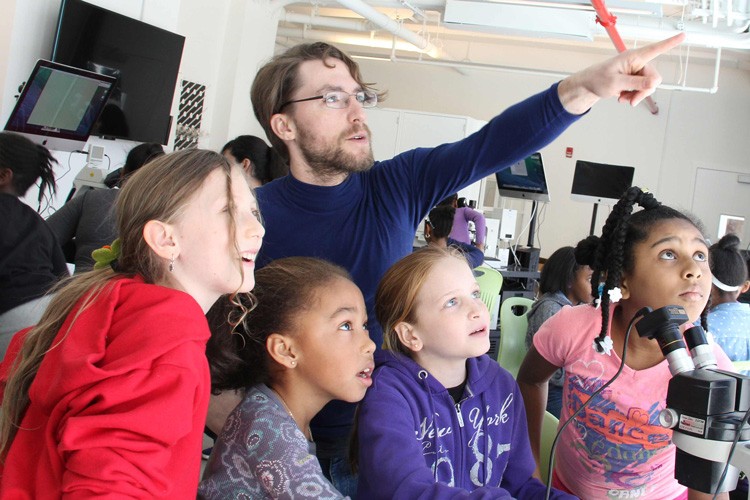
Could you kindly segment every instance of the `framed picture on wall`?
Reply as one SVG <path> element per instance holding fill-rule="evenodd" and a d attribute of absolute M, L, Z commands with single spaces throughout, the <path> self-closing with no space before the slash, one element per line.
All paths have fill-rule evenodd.
<path fill-rule="evenodd" d="M 737 216 L 722 214 L 720 216 L 718 231 L 718 239 L 722 238 L 724 235 L 729 233 L 734 234 L 741 238 L 743 233 L 745 218 L 741 216 Z"/>

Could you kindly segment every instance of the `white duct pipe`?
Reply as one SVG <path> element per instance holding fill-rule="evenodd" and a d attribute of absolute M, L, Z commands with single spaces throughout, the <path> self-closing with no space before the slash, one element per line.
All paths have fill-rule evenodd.
<path fill-rule="evenodd" d="M 342 29 L 352 31 L 364 32 L 373 30 L 367 21 L 363 21 L 317 16 L 285 12 L 280 15 L 280 20 L 291 23 L 295 23 L 313 26 Z"/>
<path fill-rule="evenodd" d="M 277 36 L 301 39 L 307 39 L 327 42 L 333 44 L 346 44 L 383 49 L 392 49 L 395 45 L 397 50 L 408 50 L 416 52 L 421 52 L 417 47 L 410 43 L 402 40 L 395 40 L 391 37 L 387 38 L 338 32 L 325 31 L 321 30 L 290 28 L 280 28 L 277 29 Z"/>
<path fill-rule="evenodd" d="M 440 50 L 425 38 L 403 27 L 402 25 L 360 0 L 338 0 L 339 4 L 359 14 L 375 25 L 388 31 L 397 37 L 402 39 L 418 48 L 422 52 L 433 57 L 440 57 Z M 270 6 L 272 10 L 284 9 L 286 6 L 298 3 L 308 3 L 297 0 L 272 0 Z"/>
<path fill-rule="evenodd" d="M 402 25 L 383 14 L 361 0 L 337 0 L 339 4 L 359 14 L 376 25 L 390 32 L 396 36 L 414 45 L 423 52 L 433 57 L 439 57 L 439 49 L 426 39 L 404 28 Z"/>

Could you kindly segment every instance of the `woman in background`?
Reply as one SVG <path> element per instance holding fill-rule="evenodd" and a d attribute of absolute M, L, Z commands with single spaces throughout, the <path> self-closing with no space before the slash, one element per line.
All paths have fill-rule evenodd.
<path fill-rule="evenodd" d="M 274 149 L 267 145 L 265 141 L 255 136 L 249 135 L 241 135 L 230 141 L 223 147 L 221 153 L 232 163 L 241 165 L 246 174 L 249 183 L 252 188 L 256 188 L 288 173 L 288 167 L 282 158 L 278 155 Z"/>
<path fill-rule="evenodd" d="M 129 176 L 146 163 L 164 154 L 162 145 L 154 143 L 143 143 L 131 149 L 127 156 L 124 166 L 120 170 L 119 180 L 113 189 L 89 189 L 75 196 L 46 220 L 63 248 L 70 244 L 75 246 L 75 274 L 90 270 L 95 264 L 90 252 L 111 242 L 117 237 L 113 209 L 122 186 Z"/>

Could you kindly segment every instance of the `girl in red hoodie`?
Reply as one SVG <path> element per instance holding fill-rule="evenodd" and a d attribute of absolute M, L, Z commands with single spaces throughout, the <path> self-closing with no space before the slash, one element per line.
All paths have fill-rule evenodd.
<path fill-rule="evenodd" d="M 107 250 L 95 251 L 98 269 L 75 277 L 60 288 L 38 325 L 15 336 L 0 370 L 3 394 L 0 418 L 0 498 L 110 497 L 115 498 L 195 498 L 199 476 L 201 439 L 211 385 L 204 347 L 210 335 L 204 314 L 222 294 L 247 292 L 254 286 L 254 260 L 264 235 L 254 197 L 239 167 L 232 167 L 217 153 L 191 149 L 163 156 L 137 171 L 123 189 L 115 206 L 119 239 Z"/>

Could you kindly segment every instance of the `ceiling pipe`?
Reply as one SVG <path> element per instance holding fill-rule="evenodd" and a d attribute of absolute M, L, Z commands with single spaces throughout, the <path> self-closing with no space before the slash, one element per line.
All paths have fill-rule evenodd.
<path fill-rule="evenodd" d="M 345 44 L 382 49 L 387 50 L 393 48 L 395 44 L 402 44 L 397 50 L 410 50 L 416 52 L 420 52 L 418 48 L 407 42 L 402 40 L 397 40 L 393 37 L 385 38 L 362 34 L 358 35 L 348 33 L 327 31 L 304 28 L 287 28 L 279 27 L 277 30 L 277 36 L 307 40 L 323 41 L 333 44 Z"/>
<path fill-rule="evenodd" d="M 340 5 L 349 9 L 355 12 L 363 17 L 374 25 L 388 31 L 397 37 L 413 45 L 422 52 L 432 57 L 436 58 L 440 56 L 440 50 L 425 38 L 407 29 L 400 23 L 383 14 L 361 0 L 336 0 Z M 272 11 L 284 9 L 286 6 L 299 3 L 309 3 L 298 0 L 272 0 L 270 7 Z"/>
<path fill-rule="evenodd" d="M 292 23 L 341 29 L 352 31 L 363 32 L 371 31 L 372 27 L 368 21 L 362 21 L 309 15 L 287 12 L 286 11 L 280 14 L 280 20 L 287 22 Z"/>
<path fill-rule="evenodd" d="M 603 0 L 591 0 L 591 3 L 594 8 L 597 15 L 597 22 L 603 26 L 613 43 L 616 49 L 620 53 L 625 52 L 627 48 L 619 34 L 616 27 L 616 17 L 609 12 L 604 4 Z M 658 115 L 659 109 L 654 100 L 649 95 L 645 100 L 646 106 L 653 115 Z"/>
<path fill-rule="evenodd" d="M 408 42 L 417 47 L 420 51 L 433 57 L 439 57 L 440 51 L 429 41 L 423 37 L 403 27 L 403 25 L 375 9 L 361 0 L 336 0 L 339 4 L 357 13 L 374 24 L 388 31 L 394 35 Z"/>

